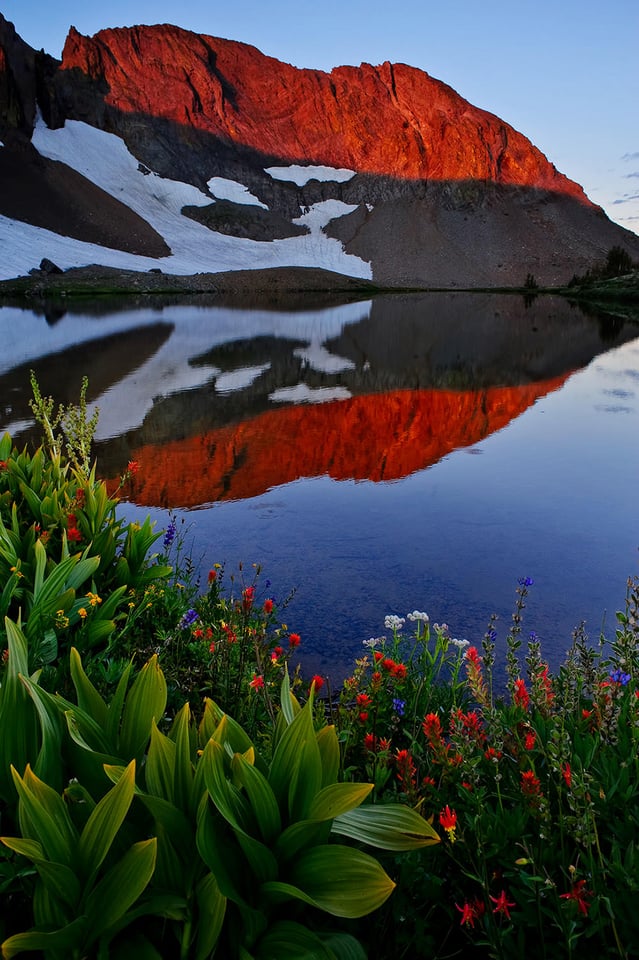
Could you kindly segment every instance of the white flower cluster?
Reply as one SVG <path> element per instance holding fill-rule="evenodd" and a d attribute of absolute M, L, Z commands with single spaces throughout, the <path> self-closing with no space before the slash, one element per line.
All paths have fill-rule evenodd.
<path fill-rule="evenodd" d="M 386 637 L 377 637 L 375 638 L 373 637 L 367 640 L 363 640 L 362 643 L 365 647 L 373 648 L 385 642 Z"/>
<path fill-rule="evenodd" d="M 421 612 L 416 610 L 411 613 L 407 613 L 407 618 L 412 621 L 421 621 L 426 623 L 429 622 L 429 615 L 425 612 Z"/>
<path fill-rule="evenodd" d="M 449 642 L 459 648 L 460 650 L 463 649 L 469 645 L 469 641 L 466 639 L 462 639 L 452 638 Z"/>
<path fill-rule="evenodd" d="M 393 615 L 387 615 L 384 620 L 384 625 L 386 629 L 390 629 L 396 631 L 400 631 L 405 623 L 405 618 L 400 617 L 396 615 L 392 614 Z"/>

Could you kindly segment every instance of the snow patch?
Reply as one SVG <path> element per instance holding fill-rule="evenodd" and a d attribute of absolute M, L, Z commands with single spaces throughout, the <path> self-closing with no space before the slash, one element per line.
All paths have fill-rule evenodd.
<path fill-rule="evenodd" d="M 242 390 L 248 388 L 263 373 L 272 367 L 270 362 L 259 366 L 240 368 L 236 370 L 221 374 L 217 378 L 215 384 L 216 393 L 225 394 Z"/>
<path fill-rule="evenodd" d="M 336 373 L 355 368 L 355 364 L 351 360 L 331 354 L 321 343 L 316 341 L 309 344 L 308 347 L 294 349 L 294 355 L 302 359 L 305 365 L 319 372 L 331 374 Z"/>
<path fill-rule="evenodd" d="M 345 168 L 335 168 L 327 166 L 304 166 L 296 164 L 283 167 L 275 166 L 265 168 L 265 172 L 274 179 L 281 181 L 293 182 L 298 186 L 303 186 L 313 179 L 325 182 L 346 182 L 356 175 L 356 171 Z"/>
<path fill-rule="evenodd" d="M 156 259 L 128 253 L 62 236 L 38 227 L 0 216 L 0 247 L 3 253 L 0 263 L 0 280 L 24 275 L 45 256 L 64 269 L 96 263 L 117 268 L 145 271 L 160 264 L 165 273 L 186 275 L 196 273 L 292 266 L 321 268 L 348 276 L 372 279 L 371 264 L 346 253 L 340 241 L 326 236 L 321 229 L 330 219 L 348 212 L 349 206 L 332 200 L 317 204 L 299 221 L 308 223 L 312 233 L 297 237 L 261 242 L 217 233 L 181 214 L 184 205 L 210 205 L 210 197 L 192 185 L 142 172 L 138 169 L 138 160 L 131 155 L 121 139 L 82 122 L 67 120 L 63 128 L 51 131 L 39 116 L 32 141 L 41 154 L 67 164 L 143 217 L 165 240 L 172 252 L 170 256 Z"/>
<path fill-rule="evenodd" d="M 236 181 L 219 177 L 214 177 L 208 181 L 207 186 L 215 198 L 221 200 L 225 200 L 240 204 L 258 206 L 264 209 L 269 209 L 267 204 L 264 203 L 251 193 L 246 186 Z"/>
<path fill-rule="evenodd" d="M 292 387 L 280 388 L 269 395 L 269 399 L 275 402 L 302 403 L 323 403 L 338 400 L 350 399 L 352 395 L 350 391 L 343 387 L 325 387 L 313 389 L 304 384 L 304 382 Z"/>

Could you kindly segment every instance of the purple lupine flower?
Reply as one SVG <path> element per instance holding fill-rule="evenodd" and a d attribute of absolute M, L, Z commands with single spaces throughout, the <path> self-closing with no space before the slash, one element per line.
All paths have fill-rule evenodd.
<path fill-rule="evenodd" d="M 627 685 L 631 678 L 629 673 L 624 673 L 620 668 L 610 672 L 610 680 L 623 686 Z"/>
<path fill-rule="evenodd" d="M 393 709 L 394 713 L 401 717 L 404 715 L 405 705 L 405 701 L 398 698 L 394 698 L 392 702 Z"/>
<path fill-rule="evenodd" d="M 518 581 L 519 585 L 524 586 L 522 587 L 527 587 L 531 586 L 534 582 L 532 578 L 528 577 L 521 577 Z"/>
<path fill-rule="evenodd" d="M 191 625 L 197 620 L 199 619 L 199 615 L 195 609 L 191 608 L 192 609 L 187 610 L 180 620 L 178 626 L 179 629 L 185 629 Z"/>
<path fill-rule="evenodd" d="M 165 550 L 169 548 L 173 542 L 175 538 L 176 534 L 176 526 L 175 521 L 171 520 L 166 529 L 163 541 L 163 546 Z"/>

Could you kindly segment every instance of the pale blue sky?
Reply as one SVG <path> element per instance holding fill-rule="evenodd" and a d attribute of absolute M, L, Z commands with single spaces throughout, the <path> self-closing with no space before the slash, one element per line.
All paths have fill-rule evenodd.
<path fill-rule="evenodd" d="M 470 102 L 496 114 L 530 138 L 562 172 L 582 185 L 593 202 L 601 204 L 611 218 L 639 234 L 639 3 L 635 0 L 537 0 L 483 0 L 394 0 L 324 0 L 320 3 L 297 0 L 195 0 L 180 5 L 162 0 L 114 0 L 101 4 L 79 0 L 4 0 L 1 11 L 30 45 L 59 57 L 70 24 L 88 36 L 105 27 L 167 22 L 210 35 L 251 43 L 267 54 L 298 66 L 328 69 L 339 64 L 380 63 L 386 60 L 408 63 L 449 84 Z"/>

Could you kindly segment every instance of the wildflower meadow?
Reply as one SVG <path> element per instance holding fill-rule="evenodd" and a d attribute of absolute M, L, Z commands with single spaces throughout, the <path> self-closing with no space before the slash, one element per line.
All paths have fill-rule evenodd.
<path fill-rule="evenodd" d="M 488 958 L 639 957 L 639 853 L 636 848 L 639 816 L 639 578 L 629 578 L 625 610 L 618 614 L 614 636 L 589 639 L 580 624 L 568 640 L 565 662 L 552 674 L 536 635 L 524 626 L 531 578 L 514 579 L 514 609 L 505 633 L 505 663 L 495 663 L 499 624 L 493 619 L 475 643 L 455 637 L 425 611 L 388 612 L 379 637 L 368 638 L 345 681 L 303 673 L 304 643 L 258 565 L 229 571 L 220 562 L 200 578 L 185 547 L 183 522 L 171 517 L 166 529 L 123 521 L 116 507 L 138 465 L 130 461 L 115 495 L 109 496 L 89 455 L 96 418 L 87 418 L 83 393 L 78 407 L 56 409 L 33 382 L 33 412 L 43 431 L 43 445 L 35 451 L 18 450 L 8 435 L 0 440 L 0 892 L 0 940 L 3 958 L 25 954 L 59 960 L 90 958 L 286 960 L 484 957 Z"/>

